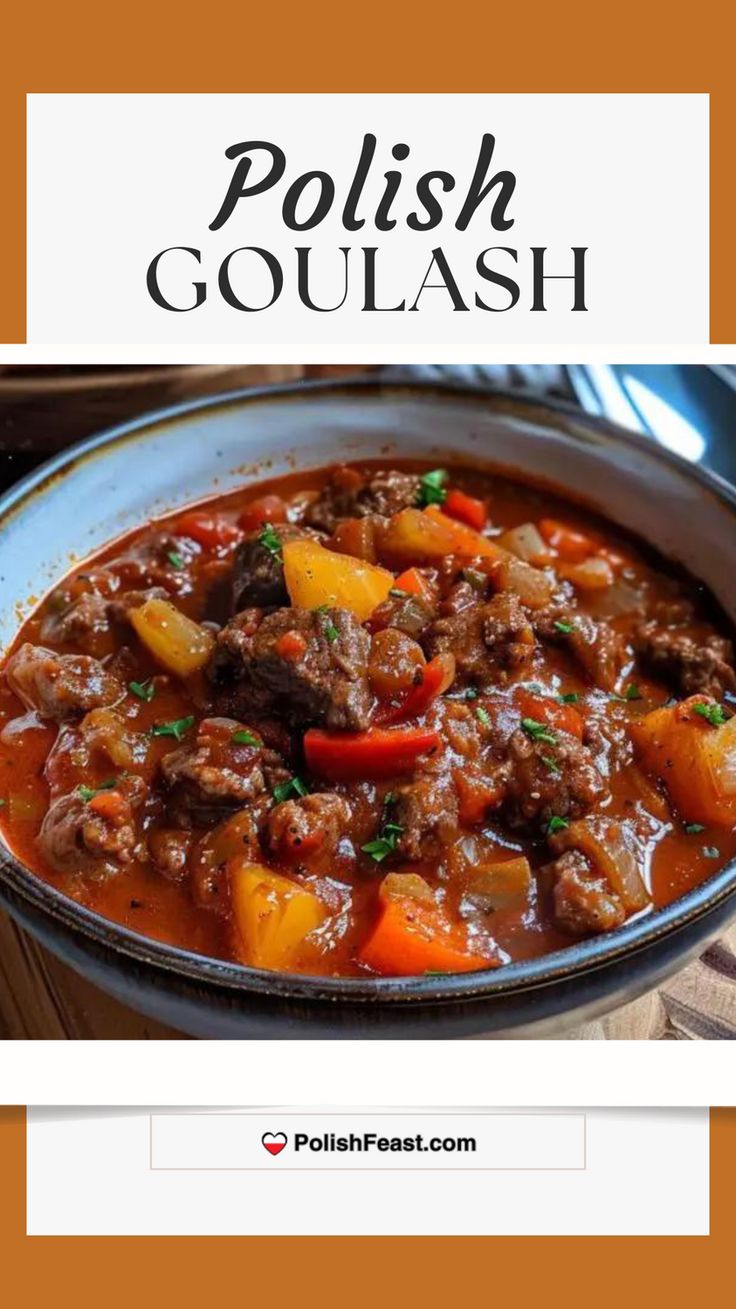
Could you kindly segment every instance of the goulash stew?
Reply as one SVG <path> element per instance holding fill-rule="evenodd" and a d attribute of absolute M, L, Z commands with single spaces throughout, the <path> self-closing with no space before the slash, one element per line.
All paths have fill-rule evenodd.
<path fill-rule="evenodd" d="M 28 620 L 5 661 L 0 694 L 0 823 L 7 843 L 36 874 L 82 905 L 139 932 L 193 951 L 269 970 L 341 976 L 439 975 L 504 966 L 616 928 L 672 900 L 713 874 L 736 852 L 736 679 L 726 624 L 700 587 L 600 520 L 544 491 L 462 467 L 441 470 L 403 461 L 398 467 L 340 466 L 247 488 L 150 524 L 113 543 L 67 577 Z"/>

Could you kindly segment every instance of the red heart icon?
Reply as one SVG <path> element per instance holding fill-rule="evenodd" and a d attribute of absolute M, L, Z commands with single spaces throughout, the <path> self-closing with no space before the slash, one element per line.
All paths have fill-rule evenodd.
<path fill-rule="evenodd" d="M 287 1143 L 287 1138 L 284 1132 L 277 1133 L 265 1132 L 262 1137 L 262 1144 L 269 1153 L 274 1156 L 278 1155 L 285 1147 Z"/>

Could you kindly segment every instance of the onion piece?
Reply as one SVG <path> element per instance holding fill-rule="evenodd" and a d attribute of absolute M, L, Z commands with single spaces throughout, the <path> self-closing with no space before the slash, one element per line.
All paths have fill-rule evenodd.
<path fill-rule="evenodd" d="M 422 876 L 416 873 L 402 873 L 394 872 L 386 875 L 381 885 L 381 895 L 390 899 L 398 899 L 407 898 L 427 903 L 434 902 L 434 896 L 430 886 Z"/>
<path fill-rule="evenodd" d="M 577 849 L 589 858 L 598 872 L 605 876 L 611 887 L 618 895 L 627 913 L 637 912 L 646 907 L 651 899 L 641 872 L 641 855 L 637 848 L 638 844 L 629 823 L 602 815 L 593 815 L 572 823 L 565 829 L 555 834 L 550 843 L 558 854 L 562 850 Z"/>
<path fill-rule="evenodd" d="M 527 563 L 536 564 L 543 564 L 549 562 L 550 552 L 548 547 L 534 522 L 526 522 L 508 530 L 499 537 L 498 543 L 501 547 Z"/>
<path fill-rule="evenodd" d="M 552 580 L 543 572 L 510 554 L 495 565 L 492 572 L 494 582 L 498 589 L 515 593 L 523 603 L 531 608 L 539 609 L 544 607 L 550 602 L 554 590 Z"/>
<path fill-rule="evenodd" d="M 484 908 L 495 910 L 499 909 L 521 907 L 527 902 L 532 878 L 531 868 L 528 859 L 523 856 L 513 858 L 479 867 L 472 872 L 468 884 L 468 897 L 477 902 Z"/>
<path fill-rule="evenodd" d="M 624 579 L 617 578 L 607 590 L 599 611 L 601 615 L 610 618 L 621 617 L 638 613 L 644 614 L 645 608 L 644 597 L 641 590 L 633 586 Z"/>
<path fill-rule="evenodd" d="M 614 581 L 613 569 L 608 561 L 599 557 L 592 556 L 586 560 L 576 564 L 561 566 L 558 570 L 560 576 L 569 581 L 578 589 L 586 591 L 595 591 L 606 590 L 611 587 Z"/>

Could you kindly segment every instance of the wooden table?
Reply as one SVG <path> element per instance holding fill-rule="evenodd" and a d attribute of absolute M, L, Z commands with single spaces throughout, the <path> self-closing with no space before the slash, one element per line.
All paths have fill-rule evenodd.
<path fill-rule="evenodd" d="M 178 1039 L 182 1034 L 141 1016 L 112 999 L 64 965 L 13 924 L 6 914 L 0 914 L 0 1039 Z M 657 991 L 569 1034 L 568 1039 L 736 1039 L 736 926 L 698 961 L 690 965 Z"/>

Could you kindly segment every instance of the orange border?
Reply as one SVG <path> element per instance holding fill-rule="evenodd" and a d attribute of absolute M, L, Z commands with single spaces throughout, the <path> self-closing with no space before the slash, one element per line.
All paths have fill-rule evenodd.
<path fill-rule="evenodd" d="M 707 92 L 711 97 L 711 342 L 736 341 L 736 171 L 733 166 L 736 82 L 732 71 L 736 10 L 718 0 L 704 0 L 686 21 L 667 0 L 621 0 L 611 11 L 598 11 L 586 0 L 564 0 L 556 5 L 466 3 L 452 9 L 433 9 L 414 3 L 376 0 L 367 8 L 349 11 L 337 0 L 319 0 L 315 3 L 245 6 L 237 0 L 223 0 L 205 17 L 169 0 L 129 0 L 123 10 L 107 10 L 94 0 L 68 0 L 62 5 L 27 0 L 23 5 L 7 5 L 3 15 L 0 126 L 3 190 L 0 207 L 0 342 L 25 341 L 25 93 L 30 92 L 396 91 Z M 611 160 L 612 185 L 625 185 L 625 161 Z M 682 158 L 683 189 L 689 184 L 687 158 Z"/>
<path fill-rule="evenodd" d="M 237 1302 L 342 1308 L 347 1305 L 425 1306 L 479 1303 L 533 1303 L 590 1309 L 591 1297 L 603 1304 L 633 1295 L 637 1303 L 692 1306 L 733 1282 L 733 1191 L 736 1174 L 736 1110 L 711 1110 L 711 1235 L 706 1238 L 659 1237 L 557 1238 L 495 1237 L 314 1238 L 150 1237 L 26 1237 L 25 1232 L 25 1108 L 0 1109 L 0 1157 L 3 1166 L 0 1193 L 0 1266 L 7 1303 L 57 1303 L 60 1294 L 81 1309 L 128 1309 L 162 1304 L 184 1309 Z M 380 1281 L 373 1281 L 373 1270 L 380 1270 Z"/>

